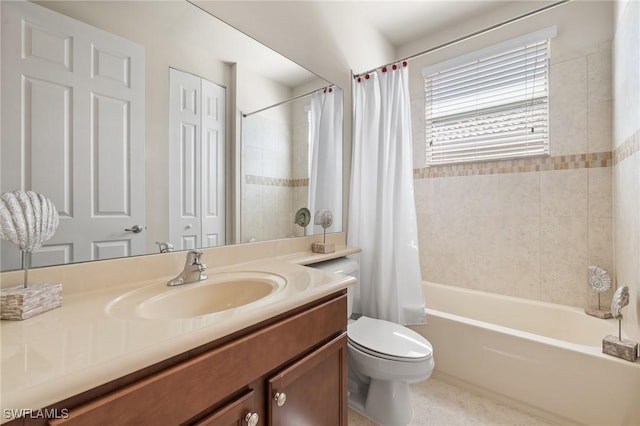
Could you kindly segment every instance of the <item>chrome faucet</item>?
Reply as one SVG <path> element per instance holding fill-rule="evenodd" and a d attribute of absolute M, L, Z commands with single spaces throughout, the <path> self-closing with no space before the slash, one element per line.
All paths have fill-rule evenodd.
<path fill-rule="evenodd" d="M 159 247 L 160 254 L 161 253 L 166 253 L 174 251 L 174 248 L 172 244 L 168 242 L 156 242 L 156 243 Z"/>
<path fill-rule="evenodd" d="M 199 250 L 190 250 L 187 254 L 184 270 L 176 277 L 167 282 L 167 286 L 175 286 L 197 282 L 202 281 L 207 279 L 207 275 L 203 273 L 206 269 L 206 265 L 200 262 L 200 258 L 203 253 Z"/>

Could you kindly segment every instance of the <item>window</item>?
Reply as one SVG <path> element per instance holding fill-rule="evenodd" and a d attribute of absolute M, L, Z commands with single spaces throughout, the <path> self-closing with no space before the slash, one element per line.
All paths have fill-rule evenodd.
<path fill-rule="evenodd" d="M 549 39 L 557 32 L 554 27 L 438 64 L 424 69 L 426 102 L 425 106 L 427 153 L 427 165 L 434 165 L 547 155 L 549 151 L 548 130 L 548 75 Z"/>

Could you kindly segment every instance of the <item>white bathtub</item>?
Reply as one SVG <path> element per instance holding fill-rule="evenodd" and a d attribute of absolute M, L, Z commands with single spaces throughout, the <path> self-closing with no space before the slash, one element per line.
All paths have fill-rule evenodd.
<path fill-rule="evenodd" d="M 428 324 L 412 327 L 433 343 L 436 373 L 441 377 L 497 396 L 556 422 L 596 425 L 640 425 L 640 362 L 633 363 L 602 354 L 601 349 L 602 338 L 608 334 L 617 335 L 617 320 L 600 320 L 587 315 L 581 309 L 470 290 L 438 284 L 424 282 Z"/>

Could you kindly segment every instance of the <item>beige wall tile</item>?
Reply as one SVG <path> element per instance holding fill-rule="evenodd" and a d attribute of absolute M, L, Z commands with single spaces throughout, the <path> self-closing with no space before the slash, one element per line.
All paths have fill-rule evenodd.
<path fill-rule="evenodd" d="M 587 307 L 587 290 L 588 268 L 582 263 L 567 263 L 551 259 L 547 259 L 541 269 L 541 300 L 549 302 L 579 307 Z"/>
<path fill-rule="evenodd" d="M 524 258 L 515 259 L 511 257 L 507 258 L 491 256 L 486 256 L 482 254 L 476 254 L 470 258 L 467 268 L 474 272 L 475 279 L 467 287 L 479 290 L 512 296 L 533 299 L 538 299 L 540 296 L 540 265 L 538 257 Z"/>
<path fill-rule="evenodd" d="M 471 197 L 473 193 L 469 186 L 473 184 L 473 177 L 451 177 L 447 178 L 437 179 L 434 183 L 434 191 L 435 201 L 434 208 L 436 213 L 445 214 L 450 214 L 465 215 L 469 213 L 473 203 Z"/>
<path fill-rule="evenodd" d="M 588 214 L 590 218 L 613 218 L 613 212 L 612 177 L 612 167 L 594 168 L 588 170 Z"/>
<path fill-rule="evenodd" d="M 585 169 L 577 169 L 573 170 L 568 170 L 548 171 L 540 173 L 541 201 L 541 208 L 540 212 L 542 217 L 553 216 L 555 217 L 560 216 L 583 217 L 587 217 L 587 181 L 588 171 Z"/>
<path fill-rule="evenodd" d="M 473 282 L 467 268 L 471 268 L 471 265 L 466 256 L 459 253 L 427 249 L 420 251 L 421 261 L 421 272 L 423 280 L 446 284 L 459 287 L 472 288 Z"/>
<path fill-rule="evenodd" d="M 413 153 L 413 168 L 421 168 L 425 166 L 426 162 L 426 151 L 425 128 L 425 109 L 424 86 L 420 84 L 419 88 L 412 93 L 411 102 L 412 143 Z"/>
<path fill-rule="evenodd" d="M 541 224 L 541 253 L 542 263 L 557 262 L 571 264 L 580 264 L 587 268 L 588 238 L 588 219 L 581 217 L 547 217 L 542 219 Z"/>
<path fill-rule="evenodd" d="M 614 191 L 615 215 L 617 221 L 626 222 L 640 220 L 640 157 L 640 153 L 637 153 L 615 166 L 613 173 L 614 179 L 613 185 Z"/>
<path fill-rule="evenodd" d="M 535 172 L 533 173 L 518 173 L 498 175 L 498 181 L 500 190 L 497 203 L 498 211 L 495 213 L 499 215 L 524 216 L 536 216 L 540 215 L 541 188 L 540 173 Z"/>
<path fill-rule="evenodd" d="M 502 201 L 503 195 L 500 186 L 500 175 L 480 175 L 464 177 L 462 182 L 465 186 L 463 192 L 465 199 L 465 216 L 487 216 L 503 214 L 501 210 L 504 206 Z"/>
<path fill-rule="evenodd" d="M 614 264 L 613 241 L 613 218 L 589 218 L 589 246 L 588 261 L 589 265 L 597 265 L 608 271 L 613 281 L 612 289 L 600 295 L 601 307 L 608 308 L 611 302 L 611 298 L 615 289 L 615 281 L 616 277 Z M 598 295 L 588 287 L 588 298 L 589 306 L 597 306 L 598 300 Z"/>
<path fill-rule="evenodd" d="M 468 218 L 463 216 L 442 214 L 432 214 L 433 221 L 431 225 L 432 229 L 432 236 L 430 240 L 430 246 L 442 251 L 466 254 L 472 251 L 472 244 L 470 243 L 469 232 Z"/>
<path fill-rule="evenodd" d="M 613 243 L 613 218 L 590 218 L 589 221 L 588 263 L 591 265 L 598 265 L 606 269 L 613 277 L 614 266 Z"/>
<path fill-rule="evenodd" d="M 588 101 L 590 105 L 594 103 L 612 99 L 612 69 L 611 65 L 612 61 L 612 53 L 609 47 L 598 51 L 592 54 L 588 55 L 587 60 L 588 86 Z"/>
<path fill-rule="evenodd" d="M 434 194 L 434 188 L 438 179 L 414 179 L 414 191 L 416 212 L 424 214 L 434 214 L 436 202 Z"/>
<path fill-rule="evenodd" d="M 467 222 L 467 251 L 471 254 L 480 253 L 484 255 L 498 258 L 525 259 L 540 256 L 540 216 L 491 216 L 489 217 L 468 217 Z"/>
<path fill-rule="evenodd" d="M 583 57 L 551 65 L 550 72 L 550 150 L 552 155 L 585 153 L 587 149 L 587 101 L 588 97 L 587 80 L 587 57 Z"/>
<path fill-rule="evenodd" d="M 587 152 L 592 153 L 611 151 L 613 148 L 613 103 L 610 99 L 596 102 L 590 102 L 588 107 L 587 126 Z"/>

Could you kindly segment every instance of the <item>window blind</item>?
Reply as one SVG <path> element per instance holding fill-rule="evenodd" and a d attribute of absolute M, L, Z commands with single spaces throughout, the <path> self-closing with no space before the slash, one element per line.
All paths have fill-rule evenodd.
<path fill-rule="evenodd" d="M 549 153 L 548 130 L 548 75 L 549 39 L 544 39 L 498 52 L 455 66 L 425 75 L 427 159 L 428 165 L 433 165 L 545 155 Z"/>

